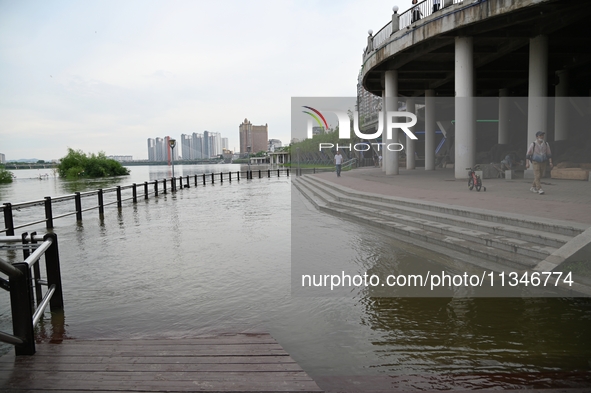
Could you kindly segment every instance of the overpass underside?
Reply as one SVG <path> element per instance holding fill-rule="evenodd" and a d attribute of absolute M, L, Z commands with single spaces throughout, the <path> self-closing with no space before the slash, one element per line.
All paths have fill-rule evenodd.
<path fill-rule="evenodd" d="M 425 128 L 425 170 L 435 168 L 435 130 L 442 130 L 444 124 L 453 124 L 455 173 L 457 178 L 467 177 L 466 168 L 475 165 L 479 125 L 477 120 L 496 120 L 498 144 L 516 146 L 523 154 L 537 131 L 545 131 L 550 142 L 589 138 L 590 103 L 588 99 L 591 87 L 591 2 L 570 0 L 475 0 L 449 5 L 413 23 L 401 23 L 405 16 L 394 14 L 389 28 L 393 32 L 384 38 L 384 29 L 369 40 L 361 74 L 362 85 L 369 92 L 383 98 L 385 110 L 398 109 L 404 100 L 408 111 L 420 111 L 418 128 Z M 390 174 L 398 174 L 397 152 L 386 153 L 385 171 Z M 412 168 L 415 146 L 409 142 L 406 147 L 407 166 Z M 426 0 L 424 6 L 429 6 L 432 0 Z M 392 139 L 399 141 L 395 132 Z"/>

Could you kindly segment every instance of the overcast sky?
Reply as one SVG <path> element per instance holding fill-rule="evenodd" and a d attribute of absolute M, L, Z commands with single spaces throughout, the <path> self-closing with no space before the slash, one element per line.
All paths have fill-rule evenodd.
<path fill-rule="evenodd" d="M 0 0 L 0 151 L 9 160 L 32 158 L 48 160 L 64 157 L 68 147 L 94 153 L 103 151 L 108 155 L 132 155 L 134 159 L 147 159 L 147 138 L 182 135 L 208 130 L 229 138 L 230 150 L 239 149 L 238 126 L 246 118 L 256 125 L 269 124 L 269 137 L 288 144 L 290 139 L 290 97 L 351 97 L 356 95 L 356 84 L 369 28 L 377 31 L 391 19 L 393 5 L 398 4 L 403 12 L 409 6 L 400 0 L 299 1 L 201 1 L 134 1 L 128 0 L 104 1 Z"/>

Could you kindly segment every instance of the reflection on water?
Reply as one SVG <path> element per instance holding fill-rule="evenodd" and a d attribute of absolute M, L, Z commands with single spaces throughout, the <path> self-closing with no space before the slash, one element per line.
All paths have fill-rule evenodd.
<path fill-rule="evenodd" d="M 414 261 L 436 264 L 437 260 L 414 254 L 380 232 L 309 210 L 296 195 L 292 201 L 290 179 L 284 177 L 210 185 L 139 201 L 136 205 L 126 202 L 121 212 L 111 206 L 102 219 L 89 212 L 77 226 L 70 220 L 56 220 L 64 289 L 65 314 L 55 315 L 48 313 L 38 331 L 38 340 L 58 342 L 64 338 L 185 337 L 208 333 L 268 331 L 310 375 L 327 384 L 325 376 L 360 376 L 372 381 L 387 375 L 387 387 L 407 390 L 448 389 L 576 387 L 591 386 L 591 301 L 587 299 L 547 299 L 391 298 L 372 297 L 367 291 L 355 290 L 332 297 L 301 296 L 291 291 L 291 221 L 294 217 L 313 218 L 316 226 L 334 232 L 333 240 L 341 246 L 339 258 L 321 254 L 322 244 L 309 243 L 310 266 L 359 272 Z M 7 293 L 0 296 L 0 331 L 12 331 Z M 152 167 L 144 173 L 165 177 Z M 141 183 L 147 179 L 134 179 L 129 182 Z"/>

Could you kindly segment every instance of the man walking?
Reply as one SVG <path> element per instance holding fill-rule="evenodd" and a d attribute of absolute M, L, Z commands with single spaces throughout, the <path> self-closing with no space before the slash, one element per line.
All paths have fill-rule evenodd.
<path fill-rule="evenodd" d="M 343 156 L 341 155 L 339 150 L 338 149 L 334 157 L 334 161 L 336 166 L 336 169 L 337 177 L 340 177 L 341 170 L 341 166 L 343 161 Z"/>
<path fill-rule="evenodd" d="M 540 180 L 545 173 L 547 162 L 548 162 L 551 168 L 553 167 L 551 151 L 548 143 L 544 141 L 545 132 L 539 131 L 536 134 L 536 141 L 531 143 L 527 151 L 526 158 L 526 169 L 529 168 L 530 162 L 532 163 L 534 174 L 534 180 L 530 191 L 540 194 L 544 194 Z"/>

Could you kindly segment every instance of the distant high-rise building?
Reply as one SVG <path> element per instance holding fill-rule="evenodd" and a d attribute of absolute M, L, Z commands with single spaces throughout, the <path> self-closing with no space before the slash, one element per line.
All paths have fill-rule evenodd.
<path fill-rule="evenodd" d="M 240 153 L 243 154 L 248 152 L 255 153 L 262 151 L 267 151 L 268 145 L 268 125 L 254 126 L 246 118 L 243 123 L 239 125 L 240 143 Z"/>
<path fill-rule="evenodd" d="M 203 158 L 208 158 L 217 156 L 222 154 L 221 134 L 216 132 L 204 131 L 203 136 L 204 147 L 203 152 L 204 150 Z"/>
<path fill-rule="evenodd" d="M 183 160 L 190 160 L 195 159 L 193 152 L 192 139 L 193 138 L 189 135 L 185 134 L 181 134 L 180 149 L 181 147 L 181 155 Z"/>
<path fill-rule="evenodd" d="M 225 150 L 223 149 L 229 150 L 229 143 L 228 138 L 221 138 L 222 140 L 222 150 Z"/>
<path fill-rule="evenodd" d="M 193 133 L 192 136 L 192 145 L 194 153 L 194 159 L 203 159 L 204 157 L 204 139 L 203 134 L 199 133 Z"/>
<path fill-rule="evenodd" d="M 0 164 L 2 164 L 6 163 L 5 154 L 1 153 L 0 154 Z"/>
<path fill-rule="evenodd" d="M 148 138 L 147 142 L 148 146 L 148 161 L 156 161 L 156 143 L 154 139 L 152 138 Z"/>
<path fill-rule="evenodd" d="M 166 161 L 167 159 L 167 149 L 168 143 L 165 144 L 165 142 L 163 138 L 157 137 L 155 141 L 156 156 L 156 161 Z"/>

